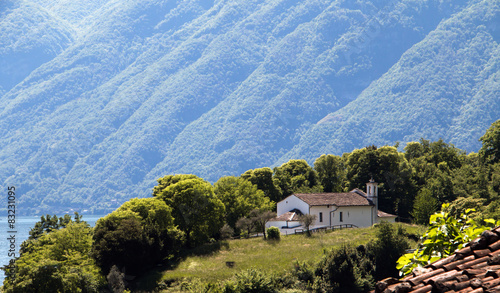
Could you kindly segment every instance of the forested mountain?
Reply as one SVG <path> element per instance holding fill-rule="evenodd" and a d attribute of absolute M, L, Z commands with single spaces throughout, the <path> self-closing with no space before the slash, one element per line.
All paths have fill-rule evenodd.
<path fill-rule="evenodd" d="M 251 168 L 275 165 L 295 157 L 312 161 L 324 153 L 338 154 L 372 144 L 382 145 L 415 140 L 442 138 L 468 151 L 477 151 L 480 146 L 478 139 L 500 114 L 499 92 L 500 82 L 500 4 L 497 0 L 469 1 L 422 0 L 390 1 L 277 0 L 261 1 L 242 0 L 220 1 L 197 0 L 177 1 L 129 0 L 46 0 L 6 1 L 0 3 L 0 182 L 17 185 L 22 213 L 88 208 L 96 212 L 112 209 L 132 197 L 150 195 L 156 179 L 166 174 L 191 173 L 212 181 L 224 175 L 238 175 Z"/>

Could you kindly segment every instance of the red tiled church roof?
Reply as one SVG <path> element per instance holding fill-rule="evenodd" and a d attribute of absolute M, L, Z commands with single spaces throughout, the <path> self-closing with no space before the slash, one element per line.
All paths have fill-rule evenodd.
<path fill-rule="evenodd" d="M 484 231 L 479 238 L 469 243 L 467 247 L 459 250 L 449 257 L 439 260 L 425 267 L 420 274 L 413 273 L 400 280 L 393 278 L 389 278 L 381 281 L 376 284 L 375 293 L 425 293 L 429 292 L 434 293 L 438 292 L 459 293 L 500 293 L 500 227 L 495 229 Z"/>
<path fill-rule="evenodd" d="M 297 194 L 293 194 L 297 197 L 308 204 L 310 206 L 321 206 L 325 205 L 346 206 L 369 206 L 374 204 L 363 195 L 364 193 L 357 189 L 353 190 L 354 191 L 343 193 L 317 193 Z"/>

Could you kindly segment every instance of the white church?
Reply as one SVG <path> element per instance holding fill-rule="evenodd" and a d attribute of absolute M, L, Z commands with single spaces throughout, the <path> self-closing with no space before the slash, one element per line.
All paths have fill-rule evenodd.
<path fill-rule="evenodd" d="M 311 225 L 310 229 L 336 226 L 339 225 L 353 225 L 357 227 L 368 227 L 373 225 L 382 221 L 395 222 L 396 215 L 389 214 L 378 210 L 378 184 L 372 179 L 366 185 L 366 193 L 356 188 L 349 192 L 341 193 L 309 193 L 303 194 L 299 193 L 291 195 L 277 203 L 277 217 L 269 221 L 265 227 L 279 227 L 283 234 L 288 229 L 293 229 L 300 228 L 299 216 L 306 214 L 316 215 L 316 221 Z"/>

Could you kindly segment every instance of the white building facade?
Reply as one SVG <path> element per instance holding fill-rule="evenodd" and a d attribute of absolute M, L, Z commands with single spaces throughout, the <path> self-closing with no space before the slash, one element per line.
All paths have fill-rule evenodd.
<path fill-rule="evenodd" d="M 345 193 L 323 193 L 293 194 L 284 199 L 277 204 L 277 211 L 278 217 L 269 221 L 266 225 L 268 227 L 274 226 L 279 228 L 283 232 L 287 229 L 297 228 L 301 225 L 298 219 L 301 214 L 308 214 L 315 215 L 316 219 L 314 223 L 310 228 L 330 227 L 340 225 L 353 225 L 357 227 L 368 227 L 373 225 L 382 221 L 395 222 L 396 216 L 378 210 L 378 184 L 372 179 L 367 184 L 366 193 L 358 189 L 353 190 Z"/>

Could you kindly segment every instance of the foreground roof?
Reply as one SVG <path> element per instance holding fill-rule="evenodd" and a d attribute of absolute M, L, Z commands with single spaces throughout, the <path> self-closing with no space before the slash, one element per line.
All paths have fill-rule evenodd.
<path fill-rule="evenodd" d="M 269 221 L 299 221 L 299 217 L 303 214 L 299 211 L 295 211 L 293 210 L 291 211 L 290 211 L 278 216 L 278 217 L 272 219 Z"/>
<path fill-rule="evenodd" d="M 467 247 L 459 250 L 449 257 L 439 260 L 427 266 L 418 274 L 413 273 L 406 277 L 400 280 L 393 278 L 389 278 L 381 281 L 376 284 L 376 293 L 405 293 L 409 292 L 416 293 L 436 292 L 461 293 L 487 293 L 500 292 L 500 227 L 495 229 L 484 231 L 479 238 L 469 243 Z"/>
<path fill-rule="evenodd" d="M 322 206 L 326 205 L 345 206 L 370 206 L 374 204 L 363 195 L 364 193 L 356 189 L 352 191 L 344 193 L 321 193 L 293 194 L 297 197 L 308 204 L 310 206 Z"/>
<path fill-rule="evenodd" d="M 377 216 L 380 218 L 388 218 L 397 217 L 397 215 L 390 214 L 382 211 L 380 210 L 377 211 Z"/>

